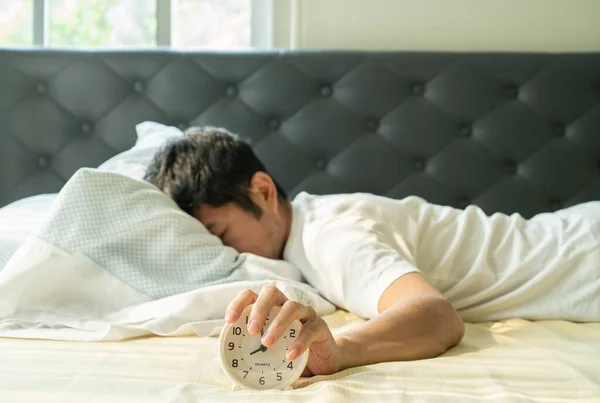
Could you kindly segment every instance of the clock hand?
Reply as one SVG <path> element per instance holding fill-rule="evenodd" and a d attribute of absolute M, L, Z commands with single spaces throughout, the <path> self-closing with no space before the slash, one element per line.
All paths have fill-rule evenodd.
<path fill-rule="evenodd" d="M 250 353 L 250 355 L 252 355 L 258 352 L 263 352 L 267 351 L 267 347 L 261 344 L 259 348 Z"/>

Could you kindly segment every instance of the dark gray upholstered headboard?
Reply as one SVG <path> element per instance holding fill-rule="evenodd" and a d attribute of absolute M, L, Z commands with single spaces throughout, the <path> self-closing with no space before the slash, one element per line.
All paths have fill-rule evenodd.
<path fill-rule="evenodd" d="M 474 202 L 489 212 L 519 212 L 526 216 L 600 198 L 600 54 L 497 54 L 320 52 L 280 53 L 185 53 L 166 51 L 89 52 L 34 50 L 0 50 L 0 206 L 25 196 L 58 190 L 79 167 L 95 166 L 135 143 L 134 125 L 147 119 L 179 126 L 210 124 L 224 126 L 251 139 L 256 150 L 278 181 L 293 195 L 302 190 L 319 193 L 367 191 L 397 198 L 417 194 L 433 202 L 461 207 Z"/>

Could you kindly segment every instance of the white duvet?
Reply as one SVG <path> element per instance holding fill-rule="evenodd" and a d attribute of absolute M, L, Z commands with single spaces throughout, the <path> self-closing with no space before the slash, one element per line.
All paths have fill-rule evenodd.
<path fill-rule="evenodd" d="M 275 280 L 251 280 L 215 285 L 154 300 L 130 287 L 84 256 L 65 252 L 35 237 L 30 237 L 13 257 L 0 275 L 0 336 L 7 337 L 81 341 L 114 341 L 152 334 L 166 336 L 198 335 L 203 336 L 216 334 L 222 325 L 225 307 L 241 289 L 250 288 L 257 292 L 265 285 L 274 284 L 290 298 L 312 306 L 321 315 L 334 312 L 334 307 L 320 296 L 309 286 L 289 277 L 281 276 L 280 272 L 291 269 L 285 263 L 248 255 L 242 268 L 252 277 L 271 277 Z"/>
<path fill-rule="evenodd" d="M 36 229 L 44 220 L 49 210 L 58 195 L 54 194 L 50 194 L 25 198 L 0 209 L 0 272 L 11 257 L 25 241 L 29 235 L 33 233 Z"/>
<path fill-rule="evenodd" d="M 197 222 L 176 208 L 171 200 L 156 189 L 141 181 L 120 175 L 92 170 L 81 170 L 64 187 L 44 221 L 23 243 L 0 272 L 0 336 L 6 337 L 88 341 L 119 340 L 150 334 L 169 336 L 213 334 L 222 324 L 226 306 L 239 291 L 248 288 L 258 291 L 266 284 L 275 283 L 288 297 L 312 306 L 321 315 L 332 313 L 335 307 L 325 300 L 311 287 L 303 283 L 299 271 L 287 263 L 244 254 L 239 255 L 224 247 Z"/>

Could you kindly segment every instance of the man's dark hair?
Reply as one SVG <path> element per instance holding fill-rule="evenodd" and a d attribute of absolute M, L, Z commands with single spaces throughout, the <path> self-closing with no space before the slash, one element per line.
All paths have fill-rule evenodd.
<path fill-rule="evenodd" d="M 249 143 L 223 128 L 207 127 L 193 127 L 187 130 L 184 138 L 169 142 L 156 154 L 146 172 L 144 179 L 156 186 L 173 199 L 181 209 L 191 215 L 197 206 L 204 204 L 218 207 L 231 202 L 260 218 L 263 211 L 250 199 L 250 180 L 256 172 L 267 172 L 264 165 L 255 154 Z M 278 197 L 286 200 L 286 194 L 276 182 Z"/>

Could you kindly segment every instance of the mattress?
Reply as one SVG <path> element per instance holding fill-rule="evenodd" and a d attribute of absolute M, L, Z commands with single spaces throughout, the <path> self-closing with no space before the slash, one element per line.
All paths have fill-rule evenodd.
<path fill-rule="evenodd" d="M 459 346 L 436 358 L 421 361 L 385 363 L 350 369 L 333 375 L 299 379 L 291 390 L 255 391 L 233 388 L 220 367 L 217 354 L 217 337 L 144 338 L 121 342 L 85 343 L 11 339 L 0 339 L 0 402 L 112 402 L 261 402 L 359 402 L 363 401 L 410 402 L 466 402 L 470 401 L 503 402 L 600 402 L 600 323 L 580 324 L 562 321 L 531 322 L 524 320 L 509 320 L 500 322 L 467 325 L 465 338 Z M 335 333 L 363 321 L 354 315 L 340 310 L 325 318 Z"/>

